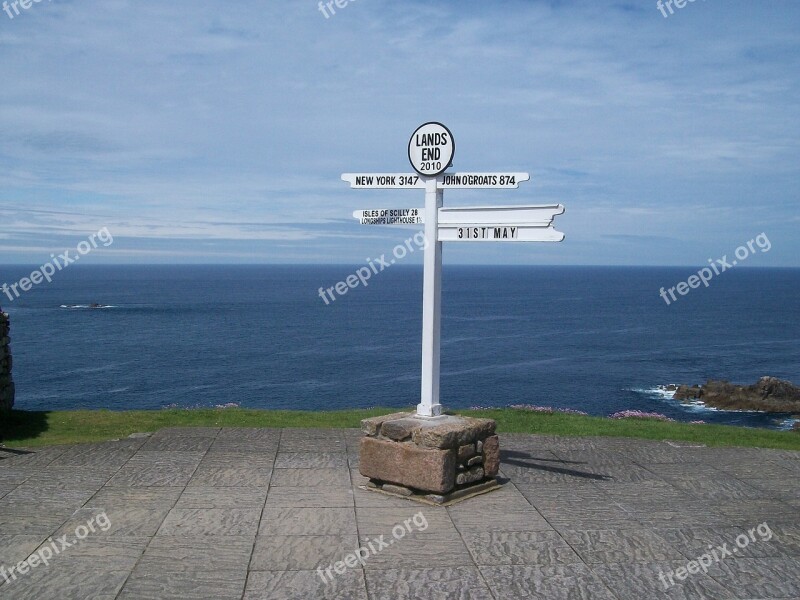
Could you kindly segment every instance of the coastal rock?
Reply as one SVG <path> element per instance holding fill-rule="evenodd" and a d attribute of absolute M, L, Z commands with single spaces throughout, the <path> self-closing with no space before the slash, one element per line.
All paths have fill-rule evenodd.
<path fill-rule="evenodd" d="M 9 316 L 0 309 L 0 412 L 11 410 L 14 404 L 15 394 L 15 386 L 11 376 L 12 366 L 12 361 L 9 336 L 10 328 Z"/>
<path fill-rule="evenodd" d="M 674 392 L 673 399 L 684 401 L 691 400 L 696 400 L 702 398 L 704 392 L 702 387 L 699 385 L 679 385 Z"/>
<path fill-rule="evenodd" d="M 674 399 L 684 401 L 698 400 L 711 407 L 727 410 L 752 410 L 775 413 L 790 413 L 800 411 L 800 388 L 791 382 L 772 377 L 763 377 L 753 385 L 745 386 L 732 384 L 726 381 L 709 380 L 703 385 L 680 385 L 675 392 Z"/>

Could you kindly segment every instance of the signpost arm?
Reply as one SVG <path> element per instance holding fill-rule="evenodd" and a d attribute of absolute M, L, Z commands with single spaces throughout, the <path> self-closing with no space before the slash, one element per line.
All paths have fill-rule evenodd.
<path fill-rule="evenodd" d="M 442 242 L 438 241 L 438 213 L 443 204 L 443 190 L 438 189 L 437 178 L 431 177 L 426 180 L 425 213 L 425 227 L 426 247 L 424 253 L 423 316 L 422 349 L 422 365 L 421 402 L 417 408 L 417 415 L 424 417 L 440 416 L 443 411 L 439 398 L 440 370 L 441 297 L 442 247 Z"/>

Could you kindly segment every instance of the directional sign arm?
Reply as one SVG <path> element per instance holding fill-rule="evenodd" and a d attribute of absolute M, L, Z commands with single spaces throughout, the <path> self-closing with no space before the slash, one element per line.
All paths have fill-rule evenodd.
<path fill-rule="evenodd" d="M 416 173 L 346 173 L 341 176 L 342 180 L 351 184 L 351 189 L 425 189 L 425 180 Z"/>
<path fill-rule="evenodd" d="M 529 181 L 531 176 L 527 173 L 477 173 L 467 172 L 461 173 L 457 172 L 455 173 L 446 173 L 442 175 L 438 184 L 440 189 L 472 189 L 476 188 L 491 189 L 518 189 L 519 183 Z"/>
<path fill-rule="evenodd" d="M 424 223 L 424 209 L 411 208 L 409 209 L 366 209 L 354 211 L 353 217 L 359 220 L 361 225 L 415 225 Z"/>
<path fill-rule="evenodd" d="M 565 209 L 561 204 L 538 206 L 510 206 L 456 207 L 440 208 L 439 215 L 438 241 L 508 241 L 531 242 L 561 242 L 564 238 L 564 234 L 553 229 L 552 226 L 555 216 L 563 214 Z"/>
<path fill-rule="evenodd" d="M 473 242 L 560 242 L 564 240 L 564 234 L 549 227 L 530 227 L 514 225 L 503 225 L 491 226 L 481 225 L 443 226 L 438 227 L 438 240 L 444 242 L 456 241 Z"/>
<path fill-rule="evenodd" d="M 444 207 L 439 210 L 439 225 L 466 225 L 485 224 L 490 225 L 495 224 L 512 225 L 516 224 L 523 225 L 545 227 L 550 226 L 556 216 L 564 213 L 564 206 L 558 205 L 500 206 L 454 207 Z"/>

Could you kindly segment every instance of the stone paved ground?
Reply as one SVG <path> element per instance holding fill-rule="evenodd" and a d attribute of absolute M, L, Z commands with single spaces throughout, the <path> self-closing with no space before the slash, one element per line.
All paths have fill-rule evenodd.
<path fill-rule="evenodd" d="M 104 510 L 110 522 L 98 520 L 95 533 L 14 582 L 0 584 L 0 598 L 44 600 L 53 599 L 331 599 L 507 600 L 529 598 L 648 599 L 665 598 L 752 599 L 800 598 L 800 452 L 676 447 L 667 443 L 602 438 L 574 439 L 528 435 L 502 435 L 504 489 L 449 508 L 428 507 L 358 489 L 358 431 L 304 430 L 169 429 L 149 438 L 15 453 L 0 450 L 0 566 L 8 567 L 26 558 L 52 536 L 74 539 L 76 528 Z M 409 534 L 326 585 L 315 570 L 345 558 L 361 541 L 392 538 L 392 529 L 421 511 L 429 527 Z M 709 572 L 690 575 L 666 592 L 658 574 L 676 570 L 714 546 L 736 547 L 737 536 L 765 522 L 774 535 L 771 541 L 757 540 L 710 568 Z"/>

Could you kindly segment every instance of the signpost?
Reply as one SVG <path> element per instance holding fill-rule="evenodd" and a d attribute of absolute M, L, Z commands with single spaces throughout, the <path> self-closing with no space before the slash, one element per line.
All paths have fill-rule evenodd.
<path fill-rule="evenodd" d="M 356 211 L 352 215 L 366 225 L 411 225 L 424 223 L 426 239 L 429 243 L 424 253 L 422 364 L 421 400 L 417 408 L 417 416 L 425 418 L 439 417 L 444 413 L 439 396 L 440 384 L 441 281 L 442 261 L 442 241 L 561 242 L 565 235 L 552 228 L 554 217 L 564 213 L 563 205 L 443 207 L 443 190 L 448 189 L 516 189 L 521 182 L 530 181 L 528 173 L 446 173 L 455 155 L 455 141 L 449 129 L 440 123 L 430 122 L 421 126 L 413 133 L 408 146 L 409 161 L 417 174 L 397 173 L 351 173 L 342 175 L 342 180 L 350 183 L 353 189 L 425 189 L 425 209 L 372 209 Z"/>

